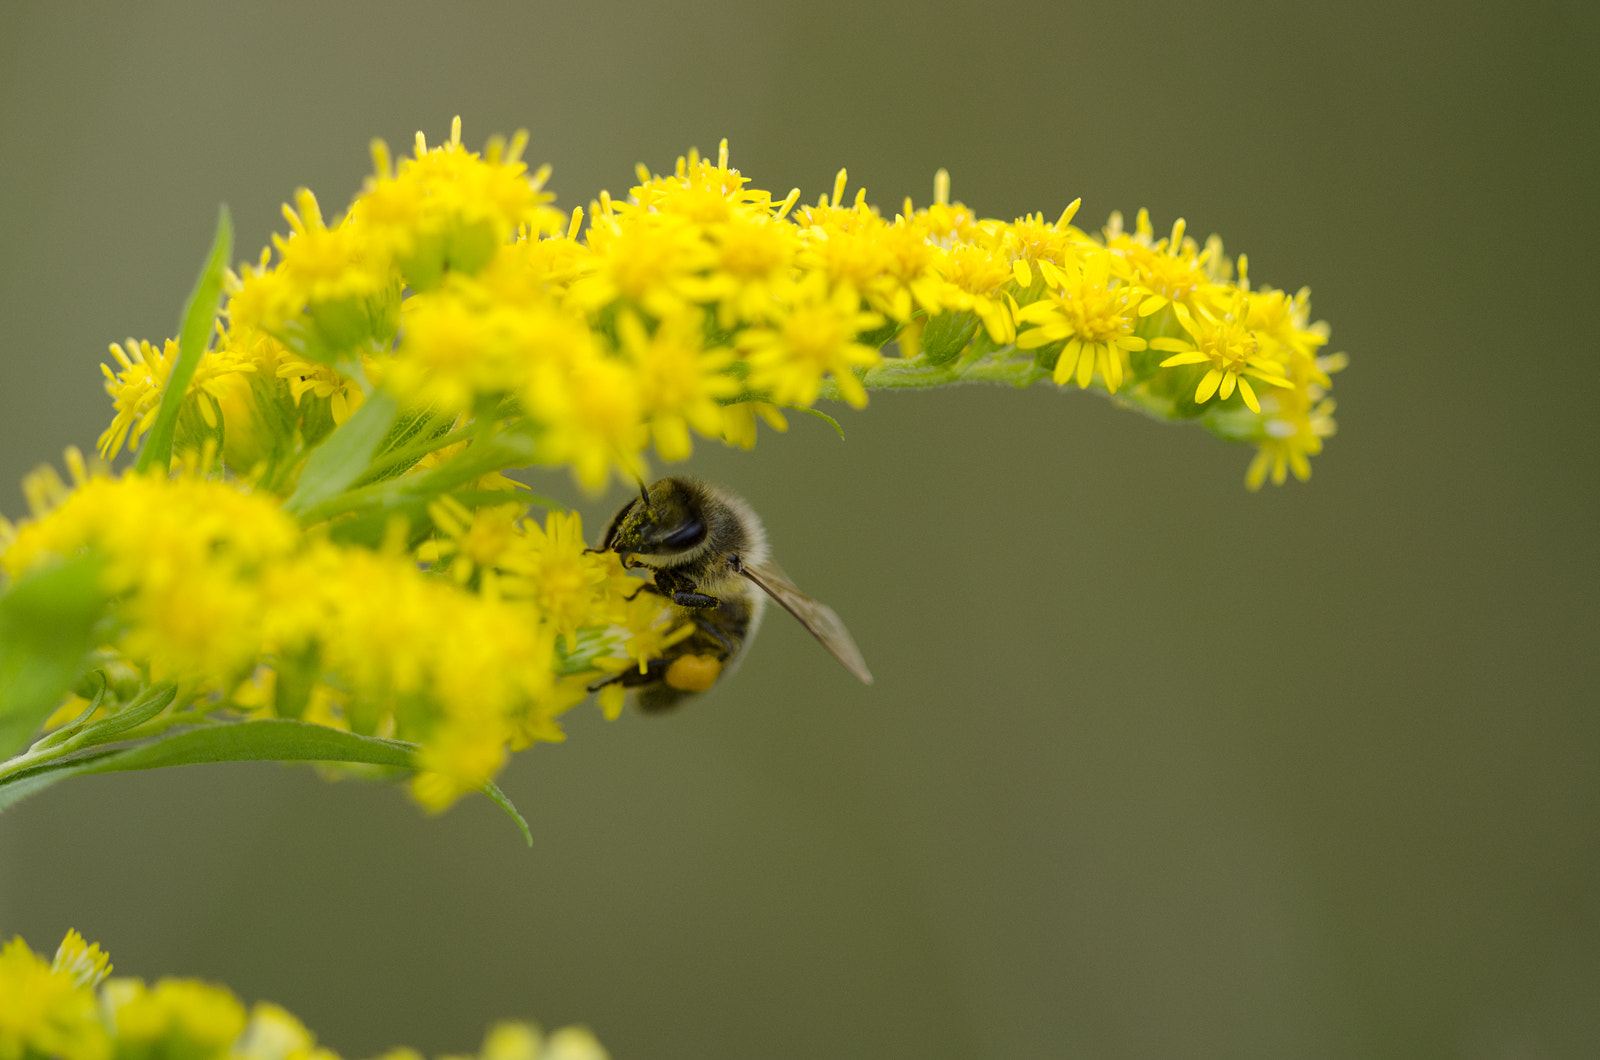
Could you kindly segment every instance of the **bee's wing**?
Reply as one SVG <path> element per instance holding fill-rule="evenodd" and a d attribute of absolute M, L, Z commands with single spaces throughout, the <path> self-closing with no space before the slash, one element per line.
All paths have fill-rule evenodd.
<path fill-rule="evenodd" d="M 741 572 L 794 616 L 835 658 L 864 683 L 871 684 L 873 679 L 860 652 L 843 623 L 831 609 L 801 592 L 775 564 L 767 563 L 758 565 L 743 564 Z"/>

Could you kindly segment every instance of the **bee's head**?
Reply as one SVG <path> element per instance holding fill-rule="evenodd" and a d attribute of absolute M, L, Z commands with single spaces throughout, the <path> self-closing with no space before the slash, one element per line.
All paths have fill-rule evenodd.
<path fill-rule="evenodd" d="M 664 478 L 646 488 L 641 481 L 639 498 L 630 502 L 617 515 L 603 545 L 605 549 L 625 555 L 631 554 L 668 558 L 695 550 L 704 542 L 707 532 L 698 490 L 686 479 Z"/>

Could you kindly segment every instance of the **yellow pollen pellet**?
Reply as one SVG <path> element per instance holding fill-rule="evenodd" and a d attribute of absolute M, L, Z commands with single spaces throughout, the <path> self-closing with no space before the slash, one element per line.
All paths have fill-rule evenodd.
<path fill-rule="evenodd" d="M 712 655 L 686 655 L 675 659 L 667 669 L 664 680 L 669 687 L 686 692 L 703 692 L 713 686 L 722 668 L 722 662 Z"/>

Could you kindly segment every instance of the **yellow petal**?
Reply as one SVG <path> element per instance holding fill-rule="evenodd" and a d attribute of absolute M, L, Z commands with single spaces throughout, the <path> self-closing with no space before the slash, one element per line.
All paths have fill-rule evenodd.
<path fill-rule="evenodd" d="M 1159 366 L 1165 367 L 1209 362 L 1209 357 L 1197 350 L 1177 354 L 1162 361 Z"/>
<path fill-rule="evenodd" d="M 1084 343 L 1078 358 L 1077 375 L 1077 381 L 1080 388 L 1087 388 L 1093 375 L 1094 363 L 1093 357 L 1096 344 Z"/>
<path fill-rule="evenodd" d="M 1032 276 L 1027 261 L 1019 260 L 1013 263 L 1012 272 L 1017 283 L 1025 289 L 1032 285 Z"/>
<path fill-rule="evenodd" d="M 1195 393 L 1195 400 L 1197 404 L 1202 404 L 1209 400 L 1215 393 L 1224 375 L 1219 369 L 1211 368 L 1202 379 Z"/>
<path fill-rule="evenodd" d="M 1145 300 L 1138 309 L 1138 314 L 1141 318 L 1151 316 L 1167 305 L 1170 300 L 1164 296 L 1154 295 Z"/>
<path fill-rule="evenodd" d="M 853 407 L 858 409 L 864 407 L 868 401 L 867 394 L 863 386 L 853 373 L 833 373 L 833 378 L 844 400 Z"/>
<path fill-rule="evenodd" d="M 1259 414 L 1261 410 L 1256 396 L 1247 379 L 1240 375 L 1238 382 L 1240 393 L 1246 405 L 1254 412 Z"/>
<path fill-rule="evenodd" d="M 1238 378 L 1237 373 L 1231 372 L 1225 372 L 1221 381 L 1219 392 L 1220 399 L 1227 400 L 1233 393 L 1235 382 Z"/>
<path fill-rule="evenodd" d="M 1261 381 L 1275 386 L 1284 387 L 1292 387 L 1293 384 L 1288 380 L 1279 376 L 1267 375 L 1252 369 L 1246 369 L 1248 373 Z"/>
<path fill-rule="evenodd" d="M 1264 449 L 1260 449 L 1256 454 L 1247 470 L 1246 483 L 1248 489 L 1252 491 L 1259 490 L 1263 484 L 1271 462 L 1271 455 Z"/>
<path fill-rule="evenodd" d="M 1108 360 L 1108 344 L 1095 344 L 1095 367 L 1108 389 L 1114 389 L 1111 384 L 1111 372 Z"/>
<path fill-rule="evenodd" d="M 1059 357 L 1052 377 L 1055 384 L 1064 386 L 1071 378 L 1082 342 L 1074 337 L 1067 345 Z"/>
<path fill-rule="evenodd" d="M 1174 304 L 1174 312 L 1181 326 L 1192 336 L 1199 338 L 1199 329 L 1187 307 L 1181 304 Z"/>

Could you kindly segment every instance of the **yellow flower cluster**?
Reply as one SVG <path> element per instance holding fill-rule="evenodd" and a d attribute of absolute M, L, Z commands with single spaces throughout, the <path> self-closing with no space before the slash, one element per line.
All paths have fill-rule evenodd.
<path fill-rule="evenodd" d="M 113 1060 L 120 1057 L 184 1057 L 190 1060 L 339 1060 L 336 1054 L 321 1045 L 297 1018 L 277 1005 L 259 1002 L 248 1010 L 228 989 L 194 980 L 165 978 L 151 986 L 136 978 L 105 978 L 112 971 L 107 954 L 69 930 L 51 962 L 34 953 L 19 936 L 0 947 L 0 1060 L 31 1060 L 48 1057 L 63 1060 Z M 502 1023 L 490 1029 L 477 1060 L 606 1060 L 607 1053 L 590 1032 L 582 1027 L 566 1027 L 547 1035 L 526 1023 Z M 384 1060 L 422 1060 L 413 1050 L 393 1050 Z"/>
<path fill-rule="evenodd" d="M 414 155 L 395 165 L 383 144 L 374 144 L 375 172 L 345 214 L 330 226 L 310 191 L 298 192 L 287 235 L 231 281 L 226 327 L 188 386 L 196 411 L 179 426 L 180 450 L 214 439 L 230 469 L 282 494 L 292 490 L 300 460 L 377 387 L 432 415 L 518 423 L 536 440 L 528 461 L 568 467 L 587 488 L 602 486 L 612 471 L 639 476 L 648 444 L 669 462 L 689 456 L 692 434 L 751 445 L 757 417 L 782 424 L 777 406 L 808 407 L 823 397 L 864 405 L 868 389 L 984 380 L 1093 387 L 1169 419 L 1198 419 L 1219 434 L 1262 448 L 1249 483 L 1292 469 L 1301 478 L 1332 425 L 1328 376 L 1343 362 L 1319 355 L 1328 328 L 1309 322 L 1308 294 L 1253 287 L 1214 237 L 1201 247 L 1180 222 L 1158 240 L 1144 212 L 1130 233 L 1117 215 L 1094 236 L 1071 225 L 1077 202 L 1052 223 L 1035 214 L 1011 222 L 983 219 L 951 198 L 941 171 L 932 204 L 886 217 L 859 191 L 847 201 L 845 173 L 814 206 L 754 188 L 729 162 L 725 143 L 714 162 L 691 152 L 665 177 L 643 169 L 625 199 L 602 195 L 565 221 L 551 207 L 543 169 L 530 177 L 520 157 L 525 140 L 492 141 L 481 155 L 461 146 L 459 119 L 448 142 L 430 148 L 419 133 Z M 100 445 L 106 457 L 148 427 L 171 356 L 134 343 L 112 349 L 121 371 L 106 370 L 117 414 Z"/>
<path fill-rule="evenodd" d="M 436 808 L 492 779 L 509 750 L 561 736 L 555 720 L 601 678 L 657 657 L 689 628 L 624 574 L 615 556 L 589 555 L 576 517 L 553 513 L 539 526 L 502 471 L 532 465 L 566 467 L 584 487 L 643 474 L 649 445 L 666 461 L 688 457 L 694 433 L 749 447 L 760 421 L 782 429 L 782 409 L 836 399 L 863 406 L 869 390 L 982 381 L 1094 388 L 1122 404 L 1258 446 L 1246 483 L 1302 477 L 1334 426 L 1328 390 L 1344 356 L 1322 354 L 1329 330 L 1310 318 L 1309 295 L 1255 286 L 1214 237 L 1200 246 L 1179 221 L 1160 239 L 1142 210 L 1130 232 L 1117 215 L 1096 235 L 1073 226 L 1077 202 L 1055 219 L 985 220 L 952 199 L 941 171 L 932 203 L 887 217 L 839 179 L 813 206 L 751 187 L 722 147 L 714 161 L 690 151 L 667 176 L 641 169 L 626 198 L 599 197 L 565 219 L 521 160 L 524 137 L 469 152 L 456 122 L 449 140 L 397 162 L 376 143 L 374 173 L 345 214 L 329 223 L 309 190 L 286 213 L 291 231 L 227 282 L 227 309 L 211 349 L 191 348 L 204 318 L 186 323 L 187 345 L 117 344 L 105 378 L 116 412 L 98 447 L 106 460 L 144 439 L 139 466 L 169 472 L 168 443 L 184 472 L 109 478 L 70 456 L 75 490 L 45 474 L 28 484 L 36 519 L 18 531 L 0 522 L 0 568 L 13 579 L 86 552 L 99 557 L 111 611 L 102 658 L 178 689 L 172 707 L 133 736 L 227 712 L 295 718 L 420 744 L 416 797 Z M 611 683 L 600 705 L 614 717 L 624 690 Z M 166 394 L 171 378 L 188 378 L 182 394 Z"/>
<path fill-rule="evenodd" d="M 74 490 L 47 474 L 29 480 L 37 517 L 18 528 L 0 527 L 0 568 L 12 578 L 86 552 L 102 560 L 102 586 L 113 602 L 114 641 L 106 647 L 153 681 L 174 680 L 187 691 L 169 711 L 175 718 L 196 699 L 204 712 L 230 709 L 254 717 L 284 716 L 420 744 L 417 798 L 436 810 L 494 778 L 509 751 L 563 737 L 555 719 L 586 696 L 585 685 L 659 654 L 678 632 L 656 596 L 624 599 L 640 583 L 626 576 L 615 554 L 586 554 L 579 516 L 552 512 L 542 525 L 520 518 L 525 506 L 511 493 L 473 513 L 449 498 L 435 503 L 435 523 L 443 529 L 420 548 L 433 571 L 423 571 L 401 541 L 376 549 L 339 543 L 323 532 L 303 533 L 270 496 L 202 477 L 92 474 L 73 458 Z M 620 709 L 620 685 L 603 703 L 613 715 Z"/>

